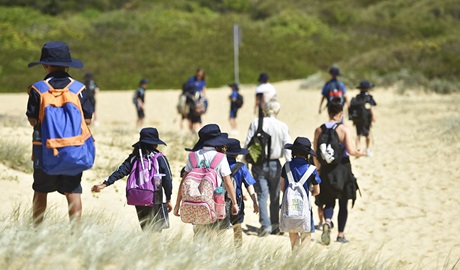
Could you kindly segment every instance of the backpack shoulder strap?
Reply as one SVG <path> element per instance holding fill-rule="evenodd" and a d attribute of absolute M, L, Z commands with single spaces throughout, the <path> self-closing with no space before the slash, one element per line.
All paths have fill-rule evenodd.
<path fill-rule="evenodd" d="M 285 167 L 287 178 L 287 179 L 289 183 L 289 184 L 293 184 L 295 183 L 290 166 L 290 162 L 286 162 Z"/>
<path fill-rule="evenodd" d="M 316 168 L 314 165 L 310 165 L 309 167 L 302 177 L 299 181 L 298 184 L 301 186 L 303 186 L 308 179 L 313 173 Z"/>
<path fill-rule="evenodd" d="M 189 153 L 189 159 L 192 166 L 192 168 L 197 168 L 198 166 L 198 161 L 197 154 L 196 152 L 193 152 Z"/>
<path fill-rule="evenodd" d="M 84 84 L 69 77 L 69 78 L 71 81 L 69 85 L 67 87 L 69 90 L 71 92 L 78 95 L 80 93 L 85 89 L 85 85 Z"/>
<path fill-rule="evenodd" d="M 222 153 L 220 153 L 218 152 L 213 159 L 210 164 L 210 168 L 213 169 L 217 168 L 223 159 L 225 155 Z"/>
<path fill-rule="evenodd" d="M 241 168 L 244 164 L 245 163 L 239 162 L 238 161 L 232 169 L 231 172 L 231 176 L 234 176 Z"/>
<path fill-rule="evenodd" d="M 42 94 L 54 88 L 46 81 L 44 80 L 41 81 L 37 82 L 32 85 L 32 88 L 36 90 L 39 94 Z"/>

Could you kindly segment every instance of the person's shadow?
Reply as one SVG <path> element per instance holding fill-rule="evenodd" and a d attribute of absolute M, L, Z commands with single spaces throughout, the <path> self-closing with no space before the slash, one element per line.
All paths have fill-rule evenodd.
<path fill-rule="evenodd" d="M 243 227 L 243 231 L 246 235 L 250 235 L 257 236 L 258 234 L 259 228 L 254 226 L 248 225 L 245 226 L 248 228 L 244 229 Z"/>

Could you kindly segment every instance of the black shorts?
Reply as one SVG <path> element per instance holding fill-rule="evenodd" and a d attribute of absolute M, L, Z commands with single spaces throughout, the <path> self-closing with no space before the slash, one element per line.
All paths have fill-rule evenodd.
<path fill-rule="evenodd" d="M 229 206 L 228 215 L 230 224 L 233 225 L 242 224 L 244 220 L 244 209 L 245 205 L 243 200 L 239 206 L 239 211 L 237 215 L 232 215 L 231 213 L 231 209 Z"/>
<path fill-rule="evenodd" d="M 89 101 L 92 105 L 94 109 L 95 112 L 96 105 L 96 101 L 94 97 L 91 97 L 90 96 Z"/>
<path fill-rule="evenodd" d="M 32 186 L 33 190 L 38 192 L 47 193 L 57 191 L 62 194 L 67 193 L 73 193 L 82 194 L 82 188 L 81 183 L 82 173 L 74 176 L 60 175 L 50 175 L 46 174 L 43 170 L 39 169 L 34 169 L 33 178 L 34 176 L 34 181 Z"/>
<path fill-rule="evenodd" d="M 356 123 L 356 129 L 357 135 L 362 136 L 368 137 L 370 133 L 371 124 L 369 123 Z"/>
<path fill-rule="evenodd" d="M 137 114 L 139 119 L 143 119 L 145 116 L 144 110 L 142 109 L 137 109 Z"/>

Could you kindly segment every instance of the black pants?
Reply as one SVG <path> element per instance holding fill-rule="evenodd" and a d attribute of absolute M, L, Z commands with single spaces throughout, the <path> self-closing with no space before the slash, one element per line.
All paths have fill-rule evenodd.
<path fill-rule="evenodd" d="M 169 219 L 166 204 L 162 204 L 160 205 L 154 205 L 153 207 L 145 206 L 136 206 L 135 205 L 140 225 L 143 230 L 151 230 L 155 231 L 160 232 L 164 229 L 169 228 Z"/>

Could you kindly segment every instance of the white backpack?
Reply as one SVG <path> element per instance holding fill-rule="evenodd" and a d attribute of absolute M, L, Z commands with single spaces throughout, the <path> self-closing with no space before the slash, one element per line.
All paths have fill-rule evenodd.
<path fill-rule="evenodd" d="M 295 182 L 290 168 L 290 164 L 288 161 L 285 166 L 288 183 L 288 187 L 284 193 L 282 201 L 280 221 L 280 230 L 283 232 L 299 233 L 300 232 L 311 232 L 311 208 L 309 196 L 303 186 L 314 171 L 316 167 L 312 165 L 310 165 L 306 172 L 298 182 Z"/>

